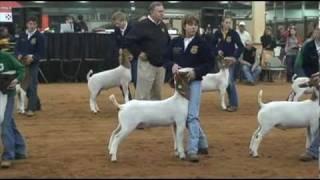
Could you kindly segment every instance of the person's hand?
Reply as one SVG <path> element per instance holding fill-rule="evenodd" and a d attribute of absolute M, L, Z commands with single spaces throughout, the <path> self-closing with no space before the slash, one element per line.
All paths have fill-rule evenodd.
<path fill-rule="evenodd" d="M 175 64 L 172 66 L 172 73 L 175 74 L 181 67 L 179 65 Z"/>
<path fill-rule="evenodd" d="M 223 51 L 219 50 L 218 53 L 219 56 L 223 56 L 224 55 Z"/>
<path fill-rule="evenodd" d="M 188 81 L 191 81 L 195 79 L 196 77 L 194 69 L 193 69 L 189 71 L 188 72 L 186 75 L 186 76 L 188 79 Z"/>
<path fill-rule="evenodd" d="M 11 90 L 15 89 L 18 82 L 18 81 L 19 80 L 15 79 L 12 81 L 11 82 L 7 89 Z"/>
<path fill-rule="evenodd" d="M 146 61 L 147 59 L 147 55 L 143 52 L 141 52 L 139 56 L 139 59 L 143 60 L 141 61 Z"/>
<path fill-rule="evenodd" d="M 33 56 L 31 55 L 27 55 L 25 58 L 25 64 L 29 65 L 29 63 L 30 65 L 33 60 Z"/>
<path fill-rule="evenodd" d="M 257 66 L 252 66 L 251 68 L 251 72 L 255 72 L 253 71 L 255 70 Z"/>

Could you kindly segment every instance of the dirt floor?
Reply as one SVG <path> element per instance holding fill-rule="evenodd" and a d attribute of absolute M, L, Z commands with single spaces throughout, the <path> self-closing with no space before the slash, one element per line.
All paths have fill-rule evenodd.
<path fill-rule="evenodd" d="M 41 84 L 39 89 L 43 110 L 31 118 L 16 114 L 16 121 L 19 128 L 25 136 L 28 146 L 29 159 L 16 161 L 11 169 L 0 169 L 0 178 L 64 178 L 68 177 L 77 178 L 90 178 L 94 177 L 109 178 L 113 177 L 124 178 L 134 177 L 157 178 L 219 178 L 242 177 L 258 178 L 275 177 L 318 178 L 318 165 L 317 161 L 305 163 L 298 160 L 300 154 L 305 151 L 305 129 L 293 129 L 285 131 L 274 129 L 263 139 L 260 148 L 260 158 L 249 158 L 248 147 L 251 136 L 257 126 L 256 114 L 258 110 L 257 101 L 257 95 L 259 88 L 264 90 L 263 98 L 264 102 L 275 100 L 285 100 L 291 87 L 286 83 L 276 82 L 274 83 L 261 83 L 255 86 L 238 85 L 240 97 L 240 108 L 238 112 L 231 113 L 220 110 L 218 93 L 211 92 L 203 94 L 201 108 L 201 123 L 208 137 L 210 151 L 208 156 L 201 156 L 200 163 L 192 163 L 185 161 L 181 161 L 174 156 L 172 134 L 171 129 L 166 127 L 134 131 L 118 148 L 118 163 L 111 163 L 106 157 L 106 145 L 112 131 L 117 126 L 117 109 L 106 99 L 113 93 L 122 101 L 121 93 L 118 88 L 105 91 L 98 97 L 98 103 L 102 111 L 96 115 L 89 112 L 87 84 Z M 164 97 L 169 97 L 173 91 L 165 84 L 163 93 Z"/>

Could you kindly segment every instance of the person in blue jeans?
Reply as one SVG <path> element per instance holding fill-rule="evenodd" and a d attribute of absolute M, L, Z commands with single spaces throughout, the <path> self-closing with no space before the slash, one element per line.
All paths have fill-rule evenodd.
<path fill-rule="evenodd" d="M 1 168 L 9 168 L 11 165 L 13 160 L 26 159 L 26 145 L 24 139 L 16 126 L 15 121 L 13 115 L 14 110 L 15 94 L 15 90 L 17 82 L 23 80 L 25 72 L 24 66 L 13 56 L 0 50 L 0 74 L 6 74 L 10 72 L 17 75 L 15 79 L 11 81 L 11 82 L 4 90 L 0 90 L 0 123 L 2 120 L 1 129 L 1 138 L 4 148 L 3 153 L 1 159 Z M 1 49 L 2 44 L 0 48 Z"/>
<path fill-rule="evenodd" d="M 257 54 L 257 49 L 254 47 L 253 46 L 251 41 L 246 41 L 245 44 L 245 49 L 241 56 L 240 55 L 239 61 L 241 65 L 241 69 L 246 80 L 249 85 L 255 85 L 256 82 L 261 72 L 261 68 L 259 65 L 259 60 Z"/>
<path fill-rule="evenodd" d="M 301 161 L 310 161 L 319 159 L 319 153 L 320 137 L 319 132 L 318 130 L 317 135 L 313 142 L 311 142 L 311 144 L 309 148 L 307 148 L 306 152 L 301 155 L 300 158 Z"/>
<path fill-rule="evenodd" d="M 189 161 L 194 162 L 198 162 L 199 160 L 198 154 L 208 154 L 208 144 L 206 135 L 201 127 L 199 118 L 201 95 L 201 84 L 202 76 L 206 75 L 210 70 L 214 64 L 214 59 L 211 55 L 209 45 L 200 37 L 198 32 L 199 28 L 199 20 L 195 16 L 191 16 L 187 15 L 182 22 L 183 35 L 179 37 L 174 38 L 170 43 L 168 50 L 165 56 L 166 62 L 163 66 L 168 69 L 168 72 L 176 73 L 179 68 L 183 68 L 188 67 L 192 69 L 188 74 L 189 84 L 189 100 L 187 122 L 187 127 L 189 130 L 189 137 L 187 151 L 187 157 Z"/>
<path fill-rule="evenodd" d="M 222 20 L 221 29 L 217 30 L 214 34 L 212 45 L 214 52 L 215 56 L 219 55 L 229 59 L 232 59 L 234 63 L 233 64 L 229 66 L 229 70 L 230 74 L 229 79 L 229 85 L 227 89 L 227 93 L 229 98 L 229 105 L 227 109 L 228 112 L 233 112 L 237 111 L 239 102 L 238 103 L 238 98 L 235 79 L 235 65 L 240 56 L 243 51 L 244 47 L 241 40 L 239 35 L 235 30 L 231 29 L 232 18 L 230 17 L 224 17 Z M 235 47 L 237 46 L 238 48 Z"/>
<path fill-rule="evenodd" d="M 27 19 L 26 24 L 26 31 L 22 32 L 19 36 L 16 43 L 15 52 L 17 59 L 24 63 L 26 67 L 26 77 L 24 81 L 26 81 L 27 86 L 26 88 L 28 100 L 28 105 L 26 115 L 30 117 L 34 116 L 36 110 L 41 110 L 41 106 L 40 99 L 38 95 L 38 76 L 40 64 L 40 60 L 45 56 L 45 40 L 44 35 L 42 35 L 38 29 L 38 19 L 32 16 Z"/>

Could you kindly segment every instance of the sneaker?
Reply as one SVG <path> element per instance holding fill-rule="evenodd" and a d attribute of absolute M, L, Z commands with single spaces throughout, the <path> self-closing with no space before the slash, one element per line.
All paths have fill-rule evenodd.
<path fill-rule="evenodd" d="M 316 160 L 318 159 L 307 152 L 306 152 L 304 153 L 301 155 L 300 154 L 300 159 L 299 157 L 300 161 L 304 161 L 304 162 Z"/>
<path fill-rule="evenodd" d="M 12 164 L 10 160 L 2 160 L 1 165 L 0 163 L 1 168 L 9 168 Z"/>
<path fill-rule="evenodd" d="M 208 148 L 203 148 L 198 150 L 198 154 L 203 155 L 208 155 L 209 153 L 208 152 Z"/>
<path fill-rule="evenodd" d="M 199 162 L 199 158 L 197 154 L 189 154 L 188 156 L 188 160 L 191 162 Z"/>
<path fill-rule="evenodd" d="M 15 160 L 22 160 L 27 158 L 27 156 L 23 154 L 16 154 L 15 156 Z"/>
<path fill-rule="evenodd" d="M 36 114 L 32 111 L 30 110 L 26 112 L 26 116 L 31 117 L 35 115 Z"/>
<path fill-rule="evenodd" d="M 229 106 L 226 110 L 229 112 L 233 112 L 237 111 L 237 107 L 231 106 Z"/>

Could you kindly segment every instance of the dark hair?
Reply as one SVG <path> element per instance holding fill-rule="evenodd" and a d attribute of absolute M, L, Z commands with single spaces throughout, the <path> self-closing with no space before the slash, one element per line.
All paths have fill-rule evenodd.
<path fill-rule="evenodd" d="M 181 25 L 182 23 L 182 32 L 183 36 L 185 36 L 185 32 L 184 27 L 186 24 L 194 24 L 198 25 L 198 27 L 199 27 L 199 20 L 198 18 L 192 15 L 185 15 L 185 17 L 183 19 Z M 199 28 L 198 28 L 198 30 L 197 34 L 199 34 Z"/>
<path fill-rule="evenodd" d="M 223 16 L 221 22 L 221 23 L 225 21 L 227 19 L 231 19 L 232 21 L 232 17 L 230 16 Z"/>
<path fill-rule="evenodd" d="M 148 8 L 149 13 L 155 9 L 155 7 L 159 6 L 163 6 L 163 3 L 162 3 L 158 1 L 155 1 L 151 3 Z"/>
<path fill-rule="evenodd" d="M 123 12 L 119 11 L 115 11 L 117 12 L 113 13 L 111 18 L 112 22 L 117 21 L 115 20 L 123 21 L 127 21 L 127 15 Z"/>
<path fill-rule="evenodd" d="M 38 19 L 34 16 L 30 16 L 32 17 L 28 17 L 26 23 L 30 22 L 30 21 L 38 23 Z"/>
<path fill-rule="evenodd" d="M 288 36 L 291 37 L 292 36 L 291 31 L 293 28 L 296 32 L 296 35 L 294 36 L 297 36 L 297 31 L 295 27 L 291 27 L 290 29 L 289 27 Z"/>

